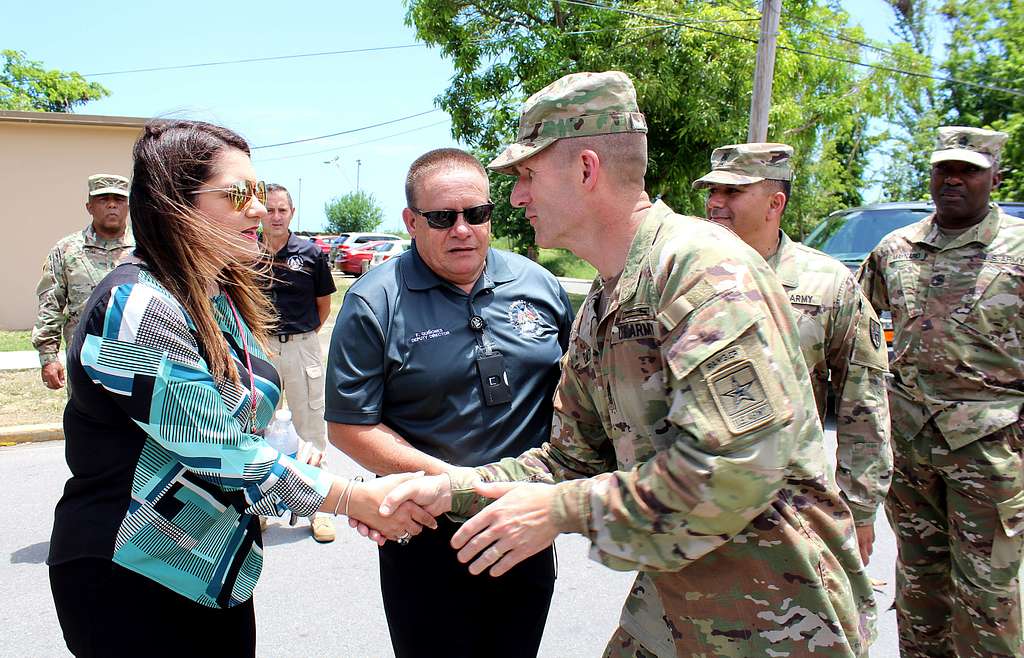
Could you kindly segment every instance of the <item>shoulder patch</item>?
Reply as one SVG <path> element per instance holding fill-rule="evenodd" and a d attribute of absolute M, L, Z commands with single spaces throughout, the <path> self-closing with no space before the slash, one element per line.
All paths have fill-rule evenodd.
<path fill-rule="evenodd" d="M 869 329 L 870 339 L 875 348 L 878 349 L 881 347 L 882 335 L 881 323 L 877 320 L 872 318 L 870 321 L 870 325 Z"/>
<path fill-rule="evenodd" d="M 746 357 L 739 345 L 733 345 L 720 352 L 700 366 L 715 405 L 732 434 L 743 434 L 769 423 L 776 417 L 776 411 L 765 390 L 761 375 L 755 363 Z"/>

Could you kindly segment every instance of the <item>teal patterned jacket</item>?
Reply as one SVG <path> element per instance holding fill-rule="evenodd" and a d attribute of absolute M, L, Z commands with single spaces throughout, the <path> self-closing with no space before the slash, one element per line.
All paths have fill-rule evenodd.
<path fill-rule="evenodd" d="M 80 450 L 106 450 L 103 436 L 75 430 L 77 417 L 105 417 L 114 432 L 123 427 L 126 445 L 137 439 L 142 444 L 129 482 L 108 475 L 109 496 L 124 496 L 124 511 L 112 544 L 112 560 L 204 605 L 224 609 L 250 599 L 262 567 L 263 551 L 257 515 L 279 515 L 288 509 L 307 517 L 319 508 L 330 489 L 331 475 L 276 452 L 258 433 L 270 420 L 281 393 L 277 373 L 245 324 L 237 324 L 225 295 L 210 298 L 216 319 L 230 348 L 242 383 L 212 377 L 193 322 L 184 309 L 144 268 L 131 263 L 113 270 L 90 301 L 68 355 L 75 413 L 65 415 L 69 461 L 73 474 L 57 512 L 55 526 L 76 521 L 62 518 L 62 506 L 74 507 L 67 499 L 75 493 L 76 463 L 87 463 Z M 244 332 L 254 375 L 256 403 L 252 404 L 249 376 L 240 331 Z M 134 453 L 111 453 L 111 464 Z"/>

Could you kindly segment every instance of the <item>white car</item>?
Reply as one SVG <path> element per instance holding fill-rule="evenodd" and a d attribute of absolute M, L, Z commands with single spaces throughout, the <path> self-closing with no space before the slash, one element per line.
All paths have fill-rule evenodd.
<path fill-rule="evenodd" d="M 411 241 L 405 240 L 396 240 L 379 244 L 373 248 L 373 253 L 370 259 L 364 263 L 367 270 L 372 269 L 382 264 L 388 260 L 399 255 L 411 247 Z"/>
<path fill-rule="evenodd" d="M 337 261 L 339 256 L 346 253 L 352 249 L 359 248 L 369 242 L 392 240 L 401 240 L 400 236 L 387 233 L 378 233 L 353 232 L 349 233 L 342 233 L 330 243 L 329 261 L 333 266 L 337 267 Z"/>

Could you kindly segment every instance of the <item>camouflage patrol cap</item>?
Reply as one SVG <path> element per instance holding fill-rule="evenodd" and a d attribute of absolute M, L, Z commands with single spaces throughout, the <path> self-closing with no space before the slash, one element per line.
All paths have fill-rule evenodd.
<path fill-rule="evenodd" d="M 950 160 L 967 162 L 987 170 L 998 162 L 1002 148 L 1008 138 L 1007 133 L 970 127 L 946 126 L 938 129 L 936 145 L 930 160 L 931 164 Z"/>
<path fill-rule="evenodd" d="M 88 181 L 89 197 L 105 194 L 114 194 L 128 197 L 129 182 L 127 178 L 123 176 L 112 174 L 95 174 L 88 177 Z"/>
<path fill-rule="evenodd" d="M 576 73 L 567 75 L 550 84 L 531 96 L 522 107 L 517 141 L 511 144 L 487 166 L 502 174 L 515 175 L 515 165 L 535 155 L 559 139 L 628 132 L 647 133 L 646 119 L 638 110 L 635 88 L 626 73 L 615 71 L 600 73 Z"/>
<path fill-rule="evenodd" d="M 766 179 L 792 181 L 792 169 L 789 161 L 793 153 L 793 148 L 788 145 L 779 143 L 749 143 L 723 146 L 715 149 L 711 157 L 712 171 L 692 183 L 694 189 L 706 188 L 712 185 L 749 185 Z"/>

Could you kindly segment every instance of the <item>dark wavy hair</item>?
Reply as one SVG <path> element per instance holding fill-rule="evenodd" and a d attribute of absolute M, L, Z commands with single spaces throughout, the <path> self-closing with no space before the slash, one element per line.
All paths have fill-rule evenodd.
<path fill-rule="evenodd" d="M 274 319 L 273 308 L 264 292 L 263 277 L 268 265 L 265 254 L 255 257 L 238 246 L 237 239 L 196 211 L 196 191 L 213 176 L 218 156 L 233 148 L 250 155 L 248 143 L 232 130 L 204 122 L 179 120 L 155 120 L 146 124 L 133 149 L 134 164 L 129 205 L 136 250 L 155 277 L 184 307 L 193 321 L 214 377 L 238 380 L 238 373 L 214 316 L 208 293 L 208 283 L 217 283 L 228 294 L 259 342 L 265 347 L 269 329 Z"/>

